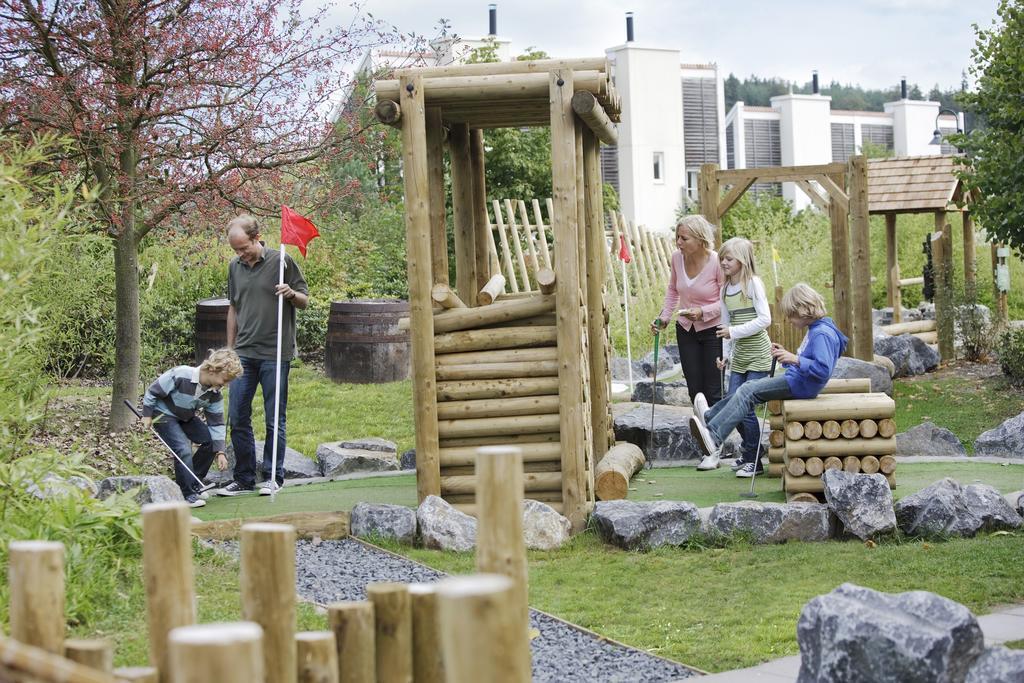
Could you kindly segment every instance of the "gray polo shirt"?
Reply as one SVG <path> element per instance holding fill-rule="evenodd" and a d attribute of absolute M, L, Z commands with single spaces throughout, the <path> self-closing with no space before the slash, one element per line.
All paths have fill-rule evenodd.
<path fill-rule="evenodd" d="M 234 349 L 240 356 L 257 359 L 272 360 L 276 358 L 277 306 L 278 297 L 275 292 L 279 274 L 280 252 L 264 247 L 262 257 L 251 267 L 242 262 L 237 256 L 230 261 L 228 277 L 228 297 L 235 310 L 237 323 L 237 332 Z M 296 344 L 295 307 L 285 298 L 282 322 L 282 361 L 289 361 L 294 357 Z M 296 291 L 308 295 L 308 287 L 296 262 L 286 253 L 284 282 Z"/>

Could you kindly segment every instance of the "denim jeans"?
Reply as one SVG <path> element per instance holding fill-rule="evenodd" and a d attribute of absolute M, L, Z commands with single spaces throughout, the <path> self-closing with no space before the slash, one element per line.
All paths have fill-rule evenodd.
<path fill-rule="evenodd" d="M 718 444 L 722 444 L 731 431 L 753 412 L 754 405 L 770 400 L 782 400 L 792 398 L 792 393 L 784 375 L 775 376 L 743 383 L 735 392 L 708 411 L 706 416 L 708 429 Z"/>
<path fill-rule="evenodd" d="M 754 462 L 756 456 L 761 434 L 761 424 L 757 419 L 753 404 L 749 412 L 739 424 L 739 431 L 742 438 L 742 444 L 741 451 L 743 462 Z M 755 371 L 751 370 L 743 373 L 734 371 L 730 373 L 728 393 L 726 399 L 712 406 L 705 417 L 709 421 L 722 410 L 727 400 L 731 399 L 739 390 L 746 383 L 763 379 L 769 376 L 767 371 Z"/>
<path fill-rule="evenodd" d="M 185 423 L 172 416 L 157 413 L 154 417 L 153 427 L 164 441 L 196 476 L 202 479 L 207 475 L 214 458 L 209 427 L 197 416 Z M 194 479 L 176 458 L 174 464 L 175 479 L 184 497 L 193 494 L 198 494 L 202 488 L 201 484 Z M 198 444 L 199 447 L 193 456 L 192 443 Z"/>
<path fill-rule="evenodd" d="M 240 357 L 244 374 L 231 382 L 229 393 L 229 424 L 231 428 L 230 436 L 235 456 L 234 481 L 248 489 L 255 485 L 256 471 L 255 440 L 252 425 L 252 404 L 258 384 L 262 389 L 266 428 L 262 467 L 263 478 L 269 481 L 272 467 L 273 441 L 274 428 L 273 424 L 276 368 L 275 360 Z M 286 412 L 288 379 L 290 361 L 281 364 L 281 376 L 278 445 L 276 479 L 278 484 L 283 484 L 286 443 Z"/>
<path fill-rule="evenodd" d="M 680 360 L 691 403 L 697 393 L 703 393 L 709 405 L 714 405 L 721 400 L 723 390 L 720 371 L 717 367 L 716 360 L 723 356 L 723 342 L 716 334 L 716 327 L 711 327 L 698 332 L 695 328 L 687 330 L 677 323 L 676 328 L 677 343 L 680 355 Z"/>

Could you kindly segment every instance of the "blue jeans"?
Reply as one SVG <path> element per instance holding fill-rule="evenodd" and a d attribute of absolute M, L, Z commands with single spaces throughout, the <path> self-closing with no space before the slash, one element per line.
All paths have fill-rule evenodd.
<path fill-rule="evenodd" d="M 209 428 L 198 416 L 184 423 L 173 416 L 157 413 L 154 417 L 153 427 L 164 441 L 199 479 L 203 479 L 209 471 L 215 455 L 212 449 L 212 442 Z M 175 479 L 184 497 L 199 493 L 202 487 L 176 458 L 174 464 Z M 192 443 L 200 445 L 193 456 Z"/>
<path fill-rule="evenodd" d="M 793 396 L 784 375 L 779 375 L 742 383 L 735 392 L 709 410 L 706 416 L 708 429 L 718 444 L 722 444 L 731 431 L 752 414 L 755 405 L 771 400 L 783 400 L 792 398 Z"/>
<path fill-rule="evenodd" d="M 234 479 L 239 485 L 249 488 L 255 487 L 256 473 L 255 441 L 252 426 L 252 402 L 255 396 L 257 385 L 261 386 L 266 428 L 262 467 L 263 478 L 269 481 L 272 467 L 273 441 L 274 428 L 273 424 L 276 368 L 276 361 L 241 357 L 243 374 L 231 382 L 229 394 L 229 422 L 231 429 L 231 440 L 235 457 Z M 286 413 L 288 376 L 291 362 L 284 362 L 281 366 L 281 376 L 278 445 L 276 479 L 278 484 L 284 484 L 284 462 L 286 447 Z"/>
<path fill-rule="evenodd" d="M 742 438 L 741 454 L 743 462 L 754 462 L 756 456 L 761 434 L 761 424 L 757 419 L 753 404 L 750 411 L 742 420 L 739 425 L 739 431 Z M 745 383 L 760 380 L 768 377 L 768 372 L 751 370 L 744 373 L 734 371 L 730 373 L 728 393 L 725 400 L 731 399 Z M 708 421 L 720 412 L 725 403 L 724 399 L 710 408 L 706 416 Z"/>

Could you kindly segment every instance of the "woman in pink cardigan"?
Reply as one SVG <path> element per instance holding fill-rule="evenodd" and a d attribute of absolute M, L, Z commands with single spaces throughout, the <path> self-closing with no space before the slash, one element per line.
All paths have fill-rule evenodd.
<path fill-rule="evenodd" d="M 698 407 L 703 410 L 720 400 L 722 393 L 720 372 L 715 362 L 722 356 L 722 341 L 715 333 L 720 321 L 720 297 L 724 279 L 718 255 L 714 250 L 715 228 L 702 215 L 689 215 L 676 224 L 676 243 L 678 250 L 672 254 L 671 273 L 661 314 L 652 324 L 652 334 L 656 325 L 665 328 L 677 307 L 679 314 L 676 325 L 676 334 L 681 363 L 691 401 L 701 393 L 708 403 Z"/>

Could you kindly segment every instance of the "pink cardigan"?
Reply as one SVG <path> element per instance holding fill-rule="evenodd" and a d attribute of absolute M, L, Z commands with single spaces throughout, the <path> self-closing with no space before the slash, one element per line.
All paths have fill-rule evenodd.
<path fill-rule="evenodd" d="M 701 331 L 718 325 L 721 321 L 721 292 L 724 285 L 724 277 L 717 252 L 711 250 L 707 263 L 694 279 L 687 285 L 683 253 L 677 250 L 672 253 L 671 273 L 660 318 L 664 322 L 669 322 L 676 310 L 699 306 L 703 313 L 703 320 L 693 321 L 679 315 L 678 322 L 685 330 L 695 329 Z"/>

